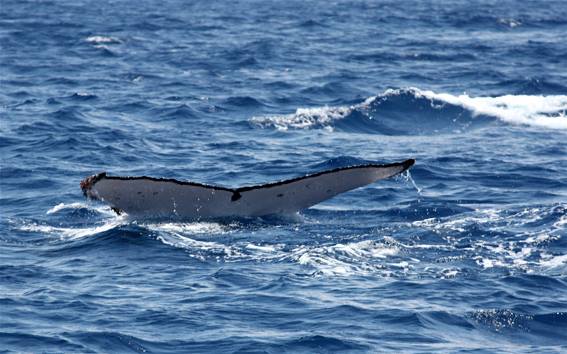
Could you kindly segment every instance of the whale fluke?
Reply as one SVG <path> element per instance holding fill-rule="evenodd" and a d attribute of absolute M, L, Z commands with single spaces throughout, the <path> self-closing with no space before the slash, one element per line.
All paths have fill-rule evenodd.
<path fill-rule="evenodd" d="M 379 180 L 388 178 L 403 172 L 412 166 L 416 160 L 410 159 L 402 162 L 389 164 L 369 164 L 337 168 L 277 182 L 260 185 L 230 188 L 164 178 L 119 176 L 108 176 L 105 172 L 85 178 L 80 184 L 84 194 L 88 198 L 103 201 L 119 214 L 123 212 L 136 219 L 191 219 L 264 216 L 276 214 L 291 214 L 310 207 L 344 192 L 361 187 Z"/>

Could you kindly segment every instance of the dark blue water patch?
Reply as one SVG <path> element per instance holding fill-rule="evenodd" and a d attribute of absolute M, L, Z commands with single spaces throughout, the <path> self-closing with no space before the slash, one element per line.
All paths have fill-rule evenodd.
<path fill-rule="evenodd" d="M 14 147 L 24 142 L 25 140 L 18 137 L 0 136 L 0 148 L 9 148 Z M 0 175 L 3 175 L 3 171 L 6 166 L 4 166 L 4 168 L 0 170 Z"/>
<path fill-rule="evenodd" d="M 483 116 L 475 116 L 469 111 L 462 107 L 450 104 L 442 101 L 429 99 L 424 97 L 420 97 L 411 91 L 402 91 L 399 93 L 379 98 L 372 102 L 368 110 L 368 116 L 395 131 L 399 131 L 411 135 L 457 132 L 482 127 L 494 122 L 494 118 Z M 408 124 L 409 120 L 413 123 Z"/>
<path fill-rule="evenodd" d="M 324 23 L 311 19 L 304 21 L 299 24 L 300 27 L 314 28 L 321 27 L 326 27 Z"/>
<path fill-rule="evenodd" d="M 396 123 L 393 127 L 387 124 L 385 124 L 383 119 L 372 119 L 362 112 L 354 111 L 344 118 L 336 122 L 335 127 L 345 132 L 349 132 L 373 134 L 394 135 L 402 135 L 411 134 Z"/>
<path fill-rule="evenodd" d="M 151 111 L 154 106 L 148 102 L 144 100 L 136 100 L 132 101 L 121 102 L 113 105 L 107 106 L 103 106 L 104 110 L 112 112 L 131 113 L 146 114 Z"/>
<path fill-rule="evenodd" d="M 34 105 L 40 101 L 37 99 L 28 99 L 26 100 L 25 100 L 15 104 L 9 106 L 10 111 L 14 111 L 18 110 L 18 107 Z"/>
<path fill-rule="evenodd" d="M 522 80 L 512 80 L 501 83 L 499 83 L 499 86 L 507 87 L 509 89 L 511 87 L 517 87 L 514 93 L 521 95 L 563 95 L 567 94 L 567 86 L 562 85 L 559 83 L 548 81 L 544 78 L 529 78 Z"/>
<path fill-rule="evenodd" d="M 2 341 L 4 349 L 9 350 L 18 351 L 24 344 L 29 350 L 46 351 L 57 351 L 61 350 L 78 351 L 83 351 L 88 350 L 88 348 L 64 339 L 50 335 L 38 335 L 28 334 L 17 332 L 19 333 L 1 332 L 0 337 Z"/>
<path fill-rule="evenodd" d="M 388 210 L 387 214 L 392 220 L 401 221 L 414 221 L 426 219 L 433 217 L 442 217 L 446 216 L 457 215 L 471 210 L 472 209 L 462 206 L 458 206 L 453 203 L 444 203 L 438 204 L 432 201 L 419 201 L 411 203 L 411 204 L 401 208 L 393 208 Z"/>
<path fill-rule="evenodd" d="M 155 107 L 146 113 L 146 115 L 158 121 L 165 120 L 181 121 L 195 119 L 193 118 L 199 117 L 199 112 L 192 107 L 186 104 L 180 104 L 182 105 L 159 107 Z"/>
<path fill-rule="evenodd" d="M 46 100 L 46 104 L 51 105 L 59 105 L 63 104 L 62 102 L 54 98 L 49 98 Z"/>
<path fill-rule="evenodd" d="M 75 123 L 78 121 L 83 121 L 86 117 L 84 113 L 83 114 L 84 109 L 83 107 L 75 106 L 67 106 L 61 109 L 46 114 L 48 121 L 71 123 Z"/>
<path fill-rule="evenodd" d="M 558 64 L 562 62 L 562 58 L 565 53 L 565 49 L 558 45 L 547 42 L 544 42 L 536 40 L 530 40 L 523 45 L 514 48 L 510 48 L 509 55 L 517 56 L 519 57 L 544 58 L 549 62 Z"/>
<path fill-rule="evenodd" d="M 123 257 L 134 258 L 138 256 L 134 250 L 139 248 L 144 244 L 152 244 L 151 240 L 142 236 L 146 233 L 144 229 L 133 225 L 124 225 L 122 226 L 117 226 L 108 230 L 97 233 L 95 229 L 91 226 L 92 233 L 85 232 L 84 238 L 81 230 L 68 236 L 63 236 L 61 241 L 54 244 L 42 247 L 39 251 L 47 258 L 57 258 L 63 256 L 80 256 L 86 252 L 95 254 L 100 251 L 112 246 L 116 249 L 111 253 L 116 255 L 116 252 L 122 253 Z M 75 238 L 73 242 L 66 242 L 65 237 L 71 239 Z M 58 234 L 56 229 L 53 236 Z"/>
<path fill-rule="evenodd" d="M 330 353 L 340 351 L 362 351 L 370 349 L 370 347 L 345 338 L 342 339 L 323 335 L 311 335 L 307 336 L 303 336 L 283 343 L 283 347 L 292 352 L 307 353 L 315 351 L 325 353 Z"/>
<path fill-rule="evenodd" d="M 337 97 L 337 93 L 342 92 L 349 91 L 347 92 L 352 92 L 352 88 L 343 82 L 338 82 L 329 82 L 324 85 L 320 86 L 312 86 L 302 90 L 301 93 L 311 97 L 316 96 Z M 333 104 L 331 101 L 329 104 Z"/>
<path fill-rule="evenodd" d="M 567 285 L 564 279 L 555 279 L 555 278 L 542 275 L 533 275 L 525 274 L 527 275 L 508 277 L 504 278 L 500 281 L 511 284 L 519 285 L 521 289 L 530 289 L 534 291 L 534 292 L 538 292 L 543 289 L 547 292 L 555 293 L 553 294 L 558 295 L 563 294 L 563 291 L 567 290 Z"/>
<path fill-rule="evenodd" d="M 24 90 L 14 90 L 16 91 L 6 92 L 1 94 L 8 96 L 9 97 L 23 99 L 31 97 L 33 97 L 32 93 L 29 92 Z M 0 83 L 4 84 L 4 83 L 8 84 L 9 83 L 5 80 L 0 80 Z"/>
<path fill-rule="evenodd" d="M 368 61 L 387 64 L 393 64 L 406 61 L 411 62 L 419 62 L 423 61 L 428 62 L 436 62 L 469 61 L 474 61 L 478 59 L 475 54 L 459 52 L 455 53 L 445 53 L 439 52 L 435 53 L 429 52 L 421 52 L 417 51 L 412 53 L 398 53 L 390 51 L 375 51 L 373 52 L 347 55 L 347 60 L 352 60 L 365 62 Z"/>
<path fill-rule="evenodd" d="M 221 102 L 221 106 L 227 108 L 227 107 L 241 109 L 244 107 L 255 108 L 264 106 L 264 103 L 257 99 L 249 96 L 242 96 L 240 97 L 229 97 Z"/>

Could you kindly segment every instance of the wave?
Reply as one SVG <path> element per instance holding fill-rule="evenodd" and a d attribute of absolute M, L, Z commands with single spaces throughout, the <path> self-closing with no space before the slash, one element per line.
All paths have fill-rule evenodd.
<path fill-rule="evenodd" d="M 360 103 L 348 106 L 330 106 L 310 108 L 298 108 L 294 114 L 251 117 L 250 122 L 254 127 L 271 128 L 284 131 L 291 129 L 322 129 L 361 133 L 371 133 L 389 135 L 413 135 L 460 132 L 477 127 L 481 127 L 496 121 L 508 124 L 567 130 L 567 95 L 507 95 L 495 97 L 472 97 L 465 94 L 456 96 L 448 93 L 440 93 L 414 88 L 390 89 L 379 95 L 370 97 Z"/>

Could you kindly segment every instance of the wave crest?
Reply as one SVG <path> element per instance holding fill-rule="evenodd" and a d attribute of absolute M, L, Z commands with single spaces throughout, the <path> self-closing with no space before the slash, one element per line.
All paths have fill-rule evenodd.
<path fill-rule="evenodd" d="M 338 129 L 345 132 L 374 133 L 389 135 L 411 135 L 458 132 L 478 126 L 483 126 L 495 120 L 510 124 L 541 127 L 551 129 L 567 129 L 567 95 L 553 95 L 549 96 L 533 95 L 507 95 L 495 97 L 474 97 L 464 94 L 458 96 L 446 93 L 441 93 L 415 88 L 390 89 L 379 95 L 370 97 L 358 104 L 346 106 L 298 108 L 294 114 L 251 117 L 250 122 L 253 126 L 264 128 L 273 128 L 284 131 L 290 129 L 318 129 L 322 128 L 330 130 Z"/>

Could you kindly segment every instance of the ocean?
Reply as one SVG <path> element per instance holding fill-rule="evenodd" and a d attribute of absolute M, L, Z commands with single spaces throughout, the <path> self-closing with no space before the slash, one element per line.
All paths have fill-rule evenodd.
<path fill-rule="evenodd" d="M 331 1 L 179 1 L 1 0 L 0 15 L 0 352 L 35 353 L 320 353 L 343 352 L 559 353 L 567 351 L 567 3 L 563 0 Z M 146 221 L 115 214 L 106 204 L 84 199 L 79 184 L 84 177 L 104 171 L 111 175 L 165 177 L 231 187 L 271 182 L 319 171 L 364 163 L 392 163 L 412 158 L 417 161 L 408 173 L 339 195 L 289 218 L 273 217 L 226 220 Z"/>

